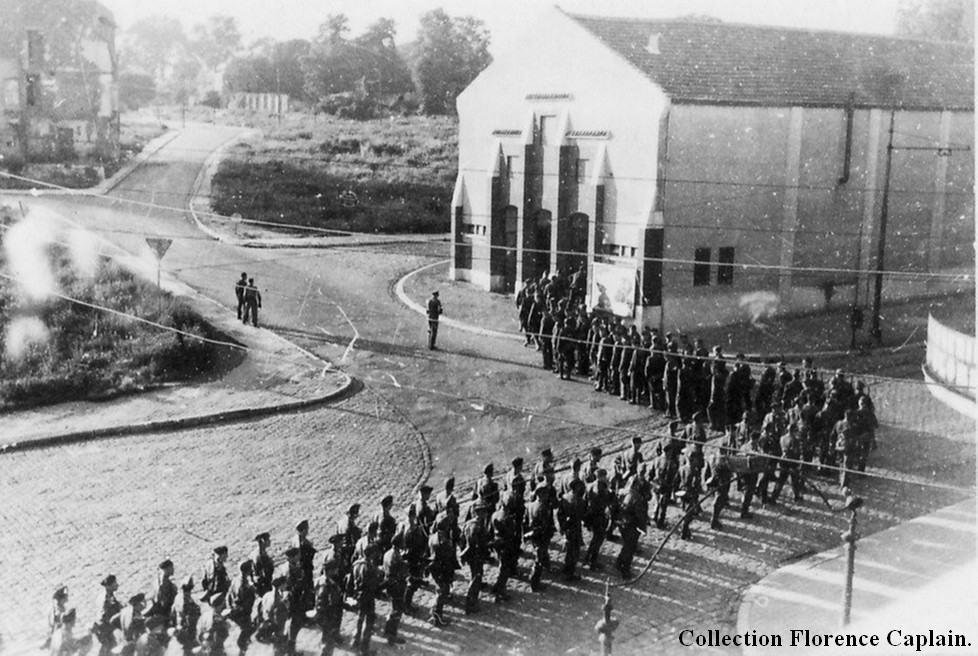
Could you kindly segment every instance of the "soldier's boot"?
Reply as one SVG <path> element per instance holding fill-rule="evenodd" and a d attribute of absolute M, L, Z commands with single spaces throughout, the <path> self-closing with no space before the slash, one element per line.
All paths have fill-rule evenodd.
<path fill-rule="evenodd" d="M 543 569 L 542 563 L 538 560 L 536 560 L 533 565 L 530 578 L 530 586 L 532 591 L 536 592 L 541 591 L 544 587 L 541 581 Z"/>

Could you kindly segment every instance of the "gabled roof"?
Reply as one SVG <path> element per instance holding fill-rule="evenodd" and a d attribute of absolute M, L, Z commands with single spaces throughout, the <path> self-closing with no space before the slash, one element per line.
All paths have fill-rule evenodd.
<path fill-rule="evenodd" d="M 968 45 L 879 36 L 696 21 L 607 18 L 567 14 L 662 88 L 676 102 L 789 106 L 846 106 L 852 93 L 855 106 L 912 109 L 974 109 L 974 48 Z"/>

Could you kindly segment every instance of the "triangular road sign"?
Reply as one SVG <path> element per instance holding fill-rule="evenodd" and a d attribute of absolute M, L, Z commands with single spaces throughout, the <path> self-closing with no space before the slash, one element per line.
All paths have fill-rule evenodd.
<path fill-rule="evenodd" d="M 172 239 L 147 237 L 145 240 L 151 249 L 155 252 L 157 259 L 161 260 L 172 243 Z"/>

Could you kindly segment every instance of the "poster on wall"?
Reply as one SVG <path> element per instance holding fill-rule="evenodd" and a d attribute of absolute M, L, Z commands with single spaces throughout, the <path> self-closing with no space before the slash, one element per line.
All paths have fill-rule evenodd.
<path fill-rule="evenodd" d="M 594 262 L 593 267 L 587 305 L 590 310 L 606 311 L 621 317 L 630 317 L 634 315 L 636 281 L 636 269 L 632 267 L 624 267 Z"/>

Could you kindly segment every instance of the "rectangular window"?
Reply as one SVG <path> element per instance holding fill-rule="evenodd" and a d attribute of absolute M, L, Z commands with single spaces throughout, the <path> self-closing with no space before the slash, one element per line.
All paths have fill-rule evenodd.
<path fill-rule="evenodd" d="M 710 282 L 710 268 L 711 248 L 700 247 L 695 249 L 694 257 L 693 276 L 693 286 L 707 286 Z"/>
<path fill-rule="evenodd" d="M 515 156 L 506 156 L 506 175 L 508 179 L 512 179 L 518 172 L 519 157 Z"/>
<path fill-rule="evenodd" d="M 578 184 L 585 184 L 588 178 L 589 171 L 588 168 L 588 160 L 584 159 L 578 159 L 576 163 L 576 180 Z"/>
<path fill-rule="evenodd" d="M 30 70 L 37 70 L 43 68 L 44 64 L 44 47 L 43 36 L 41 32 L 37 30 L 27 30 L 27 65 Z"/>
<path fill-rule="evenodd" d="M 717 285 L 732 285 L 733 281 L 734 267 L 733 268 L 734 258 L 734 247 L 720 247 L 718 251 Z"/>
<path fill-rule="evenodd" d="M 557 117 L 554 115 L 545 115 L 540 117 L 540 145 L 553 145 L 558 143 L 556 136 L 557 124 Z"/>
<path fill-rule="evenodd" d="M 25 99 L 27 107 L 33 107 L 37 105 L 38 101 L 38 82 L 39 84 L 38 76 L 34 74 L 26 74 L 26 88 Z"/>

